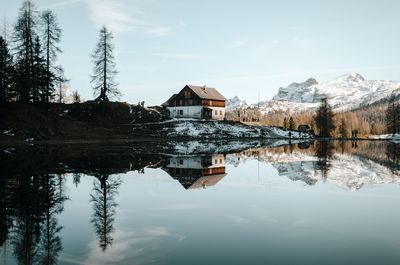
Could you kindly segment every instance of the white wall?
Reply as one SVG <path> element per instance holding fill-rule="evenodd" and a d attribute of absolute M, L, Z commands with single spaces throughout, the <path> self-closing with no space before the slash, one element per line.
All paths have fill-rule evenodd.
<path fill-rule="evenodd" d="M 211 156 L 212 161 L 212 165 L 207 168 L 217 168 L 224 167 L 226 166 L 225 157 L 223 154 L 215 154 Z"/>
<path fill-rule="evenodd" d="M 204 164 L 203 166 L 202 158 L 201 156 L 195 157 L 189 157 L 185 156 L 179 157 L 180 156 L 172 157 L 170 158 L 169 163 L 167 166 L 168 168 L 172 168 L 193 169 L 214 168 L 218 168 L 226 166 L 225 158 L 223 154 L 214 154 L 210 157 L 211 159 L 211 163 L 212 164 L 207 167 L 206 168 Z"/>
<path fill-rule="evenodd" d="M 172 157 L 171 156 L 170 161 L 167 167 L 169 168 L 173 168 L 192 169 L 201 169 L 203 168 L 202 164 L 202 160 L 201 157 Z"/>
<path fill-rule="evenodd" d="M 175 107 L 170 107 L 166 108 L 170 111 L 170 117 L 173 118 L 194 118 L 201 119 L 201 116 L 202 106 L 179 106 Z M 179 115 L 180 111 L 183 111 L 183 115 Z"/>
<path fill-rule="evenodd" d="M 170 113 L 170 117 L 173 118 L 189 118 L 202 119 L 201 115 L 203 107 L 201 106 L 179 106 L 175 107 L 167 107 Z M 207 107 L 213 110 L 212 115 L 212 119 L 215 120 L 224 120 L 225 116 L 225 107 Z M 180 111 L 184 111 L 182 115 L 181 116 Z"/>
<path fill-rule="evenodd" d="M 224 120 L 225 116 L 225 107 L 208 107 L 213 110 L 212 117 L 213 120 Z"/>

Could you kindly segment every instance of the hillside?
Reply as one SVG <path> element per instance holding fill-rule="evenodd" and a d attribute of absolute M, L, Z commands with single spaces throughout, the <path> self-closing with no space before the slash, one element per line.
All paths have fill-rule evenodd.
<path fill-rule="evenodd" d="M 124 138 L 130 133 L 133 124 L 148 122 L 158 122 L 162 120 L 162 116 L 156 111 L 135 105 L 130 105 L 126 103 L 112 102 L 106 104 L 102 104 L 91 102 L 86 103 L 66 104 L 50 104 L 48 109 L 43 105 L 10 103 L 0 107 L 0 141 L 23 141 L 44 140 L 83 139 L 81 140 Z"/>
<path fill-rule="evenodd" d="M 0 142 L 17 141 L 24 142 L 53 140 L 60 141 L 86 141 L 126 139 L 136 141 L 141 139 L 156 138 L 161 140 L 180 139 L 184 140 L 197 139 L 252 139 L 259 138 L 280 139 L 289 137 L 289 132 L 278 128 L 270 127 L 249 126 L 238 122 L 211 121 L 205 120 L 169 120 L 162 116 L 158 111 L 140 106 L 116 102 L 104 104 L 90 102 L 79 104 L 50 104 L 48 111 L 44 105 L 38 105 L 10 104 L 3 106 L 0 112 Z M 297 133 L 292 133 L 292 138 L 300 138 Z M 302 135 L 301 138 L 310 138 L 310 135 Z"/>

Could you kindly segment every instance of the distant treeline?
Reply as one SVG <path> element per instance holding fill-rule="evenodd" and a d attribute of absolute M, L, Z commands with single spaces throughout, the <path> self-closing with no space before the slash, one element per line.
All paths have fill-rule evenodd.
<path fill-rule="evenodd" d="M 363 136 L 400 133 L 400 109 L 399 96 L 392 95 L 389 99 L 369 106 L 365 106 L 359 109 L 355 110 L 337 113 L 332 113 L 332 119 L 330 123 L 329 135 L 333 137 L 338 137 L 347 138 L 353 136 L 352 132 L 357 131 L 358 136 Z M 271 113 L 264 115 L 256 108 L 248 108 L 233 112 L 227 113 L 227 119 L 232 120 L 238 120 L 246 122 L 258 122 L 264 125 L 281 127 L 286 129 L 297 130 L 299 125 L 309 125 L 311 130 L 316 134 L 321 136 L 321 127 L 317 125 L 317 117 L 322 108 L 315 112 L 306 111 L 297 113 L 293 113 L 282 111 Z M 329 102 L 321 102 L 326 115 L 326 107 L 332 111 L 331 106 L 324 104 Z"/>

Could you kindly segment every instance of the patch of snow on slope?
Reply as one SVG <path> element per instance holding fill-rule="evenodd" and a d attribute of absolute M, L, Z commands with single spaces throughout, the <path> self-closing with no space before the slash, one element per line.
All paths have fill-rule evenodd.
<path fill-rule="evenodd" d="M 388 134 L 384 135 L 375 135 L 370 138 L 376 139 L 389 140 L 396 143 L 400 143 L 400 134 Z"/>
<path fill-rule="evenodd" d="M 202 121 L 180 120 L 169 123 L 172 124 L 172 130 L 169 126 L 164 129 L 169 137 L 181 137 L 204 138 L 280 138 L 289 138 L 290 132 L 275 127 L 261 126 L 250 126 L 239 123 L 232 123 L 213 121 Z M 297 138 L 308 139 L 313 137 L 311 135 L 303 134 L 301 135 L 297 132 L 291 132 L 291 138 Z"/>
<path fill-rule="evenodd" d="M 177 121 L 174 125 L 174 131 L 168 132 L 168 136 L 194 137 L 200 137 L 202 136 L 212 138 L 235 137 L 247 137 L 251 138 L 260 137 L 260 130 L 252 127 L 239 124 L 233 124 L 222 122 L 217 122 L 209 121 L 205 122 L 201 121 Z"/>

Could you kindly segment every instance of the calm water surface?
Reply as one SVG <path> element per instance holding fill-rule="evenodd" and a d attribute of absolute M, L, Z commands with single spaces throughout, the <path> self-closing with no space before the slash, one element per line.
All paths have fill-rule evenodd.
<path fill-rule="evenodd" d="M 400 145 L 386 142 L 320 142 L 285 145 L 281 143 L 210 143 L 192 142 L 188 143 L 163 144 L 94 146 L 25 146 L 0 148 L 0 264 L 243 264 L 400 264 L 400 178 L 399 155 Z"/>

